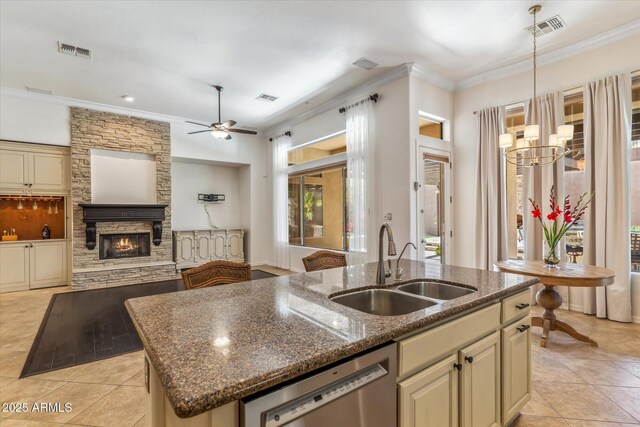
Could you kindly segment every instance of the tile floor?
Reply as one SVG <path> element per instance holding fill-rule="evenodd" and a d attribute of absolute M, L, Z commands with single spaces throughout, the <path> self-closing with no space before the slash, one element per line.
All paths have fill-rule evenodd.
<path fill-rule="evenodd" d="M 0 413 L 0 427 L 52 427 L 62 425 L 136 427 L 145 425 L 144 412 L 143 360 L 142 351 L 22 379 L 18 378 L 51 296 L 54 292 L 65 292 L 66 287 L 34 291 L 0 294 L 0 402 L 71 402 L 71 412 L 45 413 Z M 534 328 L 532 376 L 534 384 L 533 398 L 525 407 L 514 426 L 567 427 L 622 427 L 640 424 L 640 325 L 618 323 L 560 310 L 558 315 L 601 344 L 597 348 L 578 343 L 560 333 L 553 333 L 547 350 L 539 347 L 539 328 Z M 262 270 L 282 275 L 288 272 L 261 265 Z"/>

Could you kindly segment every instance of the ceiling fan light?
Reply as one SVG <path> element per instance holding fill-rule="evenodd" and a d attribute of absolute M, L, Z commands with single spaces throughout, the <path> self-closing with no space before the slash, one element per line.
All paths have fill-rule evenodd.
<path fill-rule="evenodd" d="M 525 141 L 529 141 L 538 140 L 539 138 L 539 125 L 528 125 L 530 126 L 525 126 L 524 133 L 524 139 Z"/>
<path fill-rule="evenodd" d="M 228 132 L 221 130 L 213 130 L 211 133 L 212 136 L 218 139 L 224 139 L 229 135 Z"/>
<path fill-rule="evenodd" d="M 573 138 L 574 126 L 572 125 L 560 125 L 562 126 L 558 126 L 557 132 L 557 136 L 560 141 L 565 141 L 570 140 Z"/>
<path fill-rule="evenodd" d="M 499 144 L 500 148 L 507 148 L 512 146 L 513 144 L 513 135 L 510 133 L 499 134 Z"/>

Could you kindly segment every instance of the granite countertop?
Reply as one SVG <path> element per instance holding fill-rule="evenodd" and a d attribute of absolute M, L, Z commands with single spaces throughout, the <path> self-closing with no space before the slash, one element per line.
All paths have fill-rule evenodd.
<path fill-rule="evenodd" d="M 462 312 L 518 292 L 538 282 L 536 278 L 450 266 L 403 260 L 400 265 L 404 270 L 402 283 L 387 279 L 387 287 L 421 278 L 455 282 L 477 288 L 478 292 L 405 315 L 387 317 L 367 314 L 331 301 L 327 297 L 358 288 L 375 287 L 376 263 L 372 263 L 290 276 L 283 276 L 209 288 L 130 299 L 125 303 L 175 413 L 180 417 L 191 417 L 335 362 Z"/>

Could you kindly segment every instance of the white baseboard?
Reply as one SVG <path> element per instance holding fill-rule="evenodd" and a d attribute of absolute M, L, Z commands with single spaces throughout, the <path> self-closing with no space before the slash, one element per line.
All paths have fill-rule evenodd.
<path fill-rule="evenodd" d="M 632 322 L 638 324 L 640 324 L 640 316 L 632 316 Z"/>

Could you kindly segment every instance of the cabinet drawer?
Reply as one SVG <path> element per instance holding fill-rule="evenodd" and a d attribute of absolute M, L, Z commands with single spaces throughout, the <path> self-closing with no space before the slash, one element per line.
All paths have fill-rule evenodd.
<path fill-rule="evenodd" d="M 456 351 L 465 344 L 480 338 L 499 327 L 500 323 L 500 304 L 495 304 L 491 306 L 416 335 L 399 342 L 399 376 L 404 376 L 428 365 L 449 353 Z"/>
<path fill-rule="evenodd" d="M 526 289 L 526 290 L 502 300 L 502 317 L 501 321 L 503 324 L 511 322 L 513 320 L 529 313 L 530 309 L 531 295 L 531 289 Z"/>

